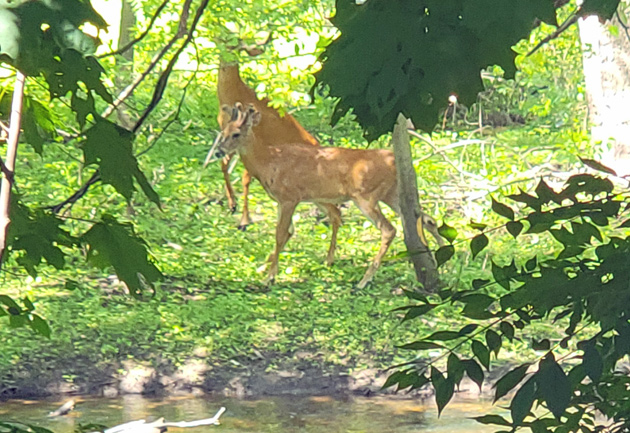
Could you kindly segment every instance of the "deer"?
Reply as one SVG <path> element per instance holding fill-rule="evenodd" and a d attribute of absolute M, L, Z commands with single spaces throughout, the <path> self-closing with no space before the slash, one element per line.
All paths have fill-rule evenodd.
<path fill-rule="evenodd" d="M 396 234 L 396 229 L 382 213 L 379 203 L 384 203 L 396 213 L 400 213 L 394 152 L 384 149 L 356 149 L 314 146 L 298 142 L 269 145 L 258 138 L 256 127 L 261 121 L 262 114 L 252 105 L 246 109 L 239 102 L 232 107 L 223 106 L 222 110 L 228 121 L 219 136 L 215 152 L 217 157 L 238 153 L 244 165 L 251 175 L 258 179 L 269 196 L 278 203 L 278 213 L 275 248 L 267 260 L 268 274 L 265 282 L 272 283 L 277 275 L 279 256 L 293 232 L 292 216 L 298 203 L 311 202 L 319 206 L 336 211 L 331 219 L 332 232 L 331 241 L 326 260 L 327 265 L 333 264 L 338 229 L 341 224 L 341 217 L 337 205 L 351 200 L 364 215 L 381 233 L 381 241 L 379 250 L 356 287 L 361 290 L 372 280 Z M 425 228 L 442 247 L 443 242 L 434 219 L 423 213 L 418 220 L 418 228 Z M 421 234 L 421 241 L 428 246 L 425 236 Z"/>
<path fill-rule="evenodd" d="M 269 105 L 270 101 L 266 98 L 259 99 L 254 90 L 244 83 L 241 77 L 238 63 L 221 61 L 219 65 L 217 91 L 220 106 L 226 105 L 232 106 L 237 102 L 255 107 L 262 117 L 261 121 L 255 128 L 255 132 L 262 144 L 270 145 L 281 145 L 285 143 L 302 143 L 314 146 L 319 146 L 318 140 L 302 127 L 293 116 L 287 113 L 283 116 L 275 109 Z M 243 204 L 242 215 L 238 226 L 239 230 L 244 230 L 252 222 L 249 211 L 248 198 L 251 177 L 249 171 L 245 169 L 242 176 L 243 196 Z M 232 156 L 227 156 L 221 160 L 221 168 L 225 183 L 228 206 L 232 212 L 236 211 L 236 203 L 234 190 L 230 178 L 229 169 Z M 240 43 L 235 49 L 246 51 L 251 56 L 262 54 L 262 49 L 257 46 L 247 46 Z M 220 110 L 217 119 L 221 130 L 225 127 L 230 118 Z M 204 163 L 204 167 L 208 164 L 213 152 L 209 152 Z M 270 40 L 271 34 L 268 41 L 258 45 L 265 45 Z M 327 216 L 331 217 L 329 209 Z"/>

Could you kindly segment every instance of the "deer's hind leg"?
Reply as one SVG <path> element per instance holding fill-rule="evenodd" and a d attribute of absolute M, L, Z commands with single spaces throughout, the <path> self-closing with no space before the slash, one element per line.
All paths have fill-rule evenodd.
<path fill-rule="evenodd" d="M 338 207 L 333 204 L 327 203 L 317 203 L 317 206 L 324 211 L 327 215 L 329 219 L 332 229 L 331 240 L 325 263 L 327 266 L 331 266 L 333 264 L 336 247 L 337 239 L 337 235 L 339 228 L 342 224 L 341 213 Z"/>
<path fill-rule="evenodd" d="M 378 252 L 373 261 L 366 271 L 362 279 L 357 285 L 358 290 L 364 288 L 373 278 L 381 264 L 383 258 L 396 235 L 396 229 L 385 217 L 382 212 L 378 203 L 371 200 L 359 199 L 355 199 L 355 203 L 366 217 L 381 231 L 381 244 Z"/>

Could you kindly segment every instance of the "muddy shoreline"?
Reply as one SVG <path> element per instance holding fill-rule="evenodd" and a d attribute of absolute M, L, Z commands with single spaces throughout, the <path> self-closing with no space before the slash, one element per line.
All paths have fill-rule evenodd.
<path fill-rule="evenodd" d="M 194 396 L 209 395 L 242 398 L 251 398 L 267 396 L 339 396 L 350 395 L 365 396 L 386 395 L 401 398 L 428 398 L 433 394 L 429 386 L 418 390 L 395 392 L 395 386 L 384 390 L 382 386 L 391 372 L 374 368 L 343 368 L 336 366 L 324 368 L 312 365 L 290 366 L 270 368 L 268 362 L 233 365 L 209 365 L 200 359 L 193 359 L 176 368 L 155 368 L 129 360 L 122 362 L 120 366 L 81 372 L 76 372 L 72 375 L 57 373 L 53 371 L 35 372 L 11 378 L 10 383 L 0 383 L 0 400 L 20 398 L 38 398 L 75 395 L 85 395 L 111 397 L 129 394 L 138 394 L 157 397 L 189 395 Z M 481 389 L 465 377 L 457 392 L 464 397 L 491 397 L 493 377 L 489 377 Z M 498 371 L 493 371 L 493 376 L 497 376 Z"/>

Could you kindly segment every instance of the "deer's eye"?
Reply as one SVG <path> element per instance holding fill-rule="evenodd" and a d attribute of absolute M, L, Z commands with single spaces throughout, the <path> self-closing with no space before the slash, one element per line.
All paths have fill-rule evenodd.
<path fill-rule="evenodd" d="M 232 136 L 232 138 L 238 138 L 240 137 L 241 133 L 233 133 Z"/>

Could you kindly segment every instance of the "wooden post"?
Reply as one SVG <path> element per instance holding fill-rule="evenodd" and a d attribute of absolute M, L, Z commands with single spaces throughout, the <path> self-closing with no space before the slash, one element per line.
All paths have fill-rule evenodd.
<path fill-rule="evenodd" d="M 425 291 L 433 291 L 437 288 L 438 278 L 436 264 L 430 250 L 421 240 L 420 236 L 426 239 L 423 234 L 418 234 L 417 221 L 421 214 L 421 208 L 419 202 L 416 174 L 412 161 L 409 135 L 407 129 L 409 120 L 400 112 L 392 136 L 392 143 L 396 163 L 398 192 L 400 204 L 400 215 L 403 225 L 404 239 L 410 259 L 414 267 L 418 281 L 423 284 Z"/>

